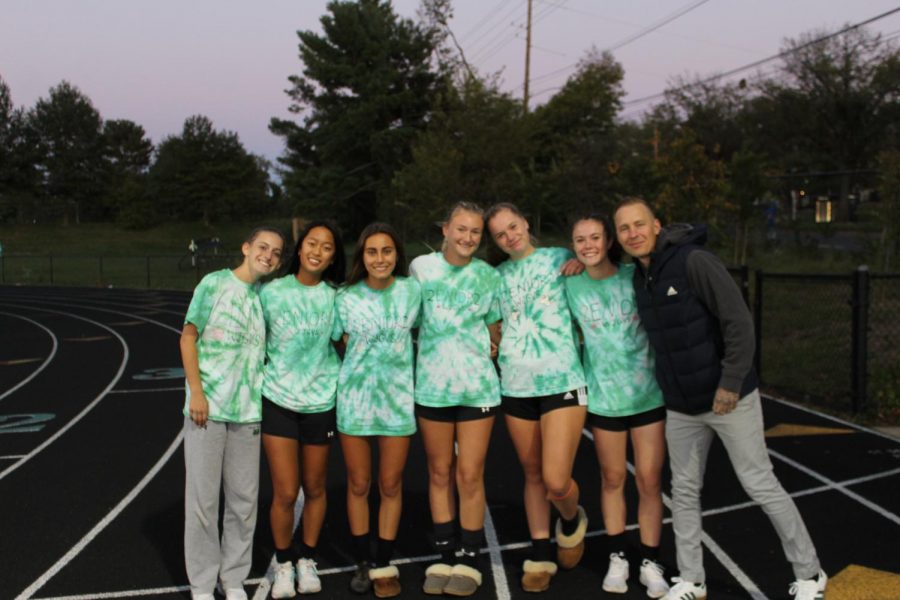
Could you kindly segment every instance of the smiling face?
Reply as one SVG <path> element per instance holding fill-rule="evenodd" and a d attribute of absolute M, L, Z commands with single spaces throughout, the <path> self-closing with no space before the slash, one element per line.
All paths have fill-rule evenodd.
<path fill-rule="evenodd" d="M 598 267 L 608 260 L 608 251 L 614 241 L 607 238 L 603 224 L 594 219 L 584 219 L 575 223 L 572 233 L 573 249 L 579 261 L 587 267 Z"/>
<path fill-rule="evenodd" d="M 279 266 L 284 243 L 281 236 L 271 231 L 261 231 L 251 240 L 242 244 L 242 251 L 252 281 L 256 281 L 261 278 L 272 273 Z"/>
<path fill-rule="evenodd" d="M 660 221 L 654 217 L 650 209 L 641 202 L 623 205 L 615 212 L 615 227 L 618 240 L 626 252 L 646 266 L 650 260 L 650 255 L 655 247 L 657 237 L 661 229 Z"/>
<path fill-rule="evenodd" d="M 529 233 L 529 227 L 527 221 L 522 217 L 507 209 L 502 209 L 491 217 L 488 227 L 494 241 L 501 250 L 515 260 L 525 257 L 533 251 Z"/>
<path fill-rule="evenodd" d="M 301 243 L 298 253 L 300 261 L 300 269 L 296 277 L 305 283 L 312 283 L 320 281 L 323 273 L 332 263 L 336 250 L 334 236 L 328 228 L 321 226 L 311 229 Z"/>
<path fill-rule="evenodd" d="M 454 212 L 449 221 L 443 225 L 442 229 L 445 240 L 443 254 L 448 263 L 459 266 L 467 264 L 479 247 L 483 231 L 484 224 L 481 215 L 462 209 Z"/>
<path fill-rule="evenodd" d="M 393 238 L 385 233 L 377 233 L 366 238 L 363 251 L 363 261 L 367 274 L 366 282 L 372 289 L 384 289 L 392 283 L 394 278 L 393 273 L 397 260 L 397 250 Z"/>

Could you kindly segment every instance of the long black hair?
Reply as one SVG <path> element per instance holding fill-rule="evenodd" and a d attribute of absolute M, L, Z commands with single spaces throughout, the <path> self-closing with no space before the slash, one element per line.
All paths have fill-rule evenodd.
<path fill-rule="evenodd" d="M 364 279 L 368 274 L 364 263 L 363 256 L 367 239 L 372 236 L 380 233 L 389 236 L 393 241 L 396 251 L 396 262 L 392 275 L 397 276 L 407 276 L 406 255 L 404 245 L 399 235 L 391 225 L 381 222 L 373 222 L 365 227 L 359 236 L 354 253 L 347 282 L 348 285 L 352 285 Z"/>
<path fill-rule="evenodd" d="M 300 269 L 300 250 L 305 239 L 314 228 L 319 227 L 325 228 L 332 234 L 334 243 L 334 252 L 330 265 L 323 271 L 321 279 L 335 286 L 342 284 L 346 277 L 346 262 L 344 245 L 340 231 L 336 224 L 329 220 L 322 219 L 309 222 L 300 230 L 291 259 L 287 266 L 286 273 L 296 275 Z"/>
<path fill-rule="evenodd" d="M 586 212 L 574 215 L 570 220 L 569 233 L 570 241 L 576 224 L 582 221 L 594 221 L 600 223 L 604 231 L 604 235 L 608 243 L 612 241 L 607 251 L 607 256 L 612 263 L 618 266 L 622 262 L 623 250 L 619 243 L 611 220 L 607 215 L 595 212 Z"/>

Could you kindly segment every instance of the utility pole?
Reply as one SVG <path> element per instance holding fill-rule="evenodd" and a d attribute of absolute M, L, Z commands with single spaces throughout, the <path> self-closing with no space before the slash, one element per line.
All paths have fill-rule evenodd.
<path fill-rule="evenodd" d="M 533 0 L 528 0 L 527 13 L 527 25 L 526 44 L 525 67 L 524 81 L 523 104 L 525 113 L 528 112 L 530 80 L 530 60 L 532 37 L 532 8 Z"/>

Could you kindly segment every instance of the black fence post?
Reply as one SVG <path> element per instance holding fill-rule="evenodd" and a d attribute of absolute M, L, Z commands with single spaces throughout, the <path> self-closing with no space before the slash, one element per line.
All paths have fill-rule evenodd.
<path fill-rule="evenodd" d="M 103 257 L 101 254 L 98 258 L 99 283 L 99 287 L 103 287 L 104 283 L 103 262 Z"/>
<path fill-rule="evenodd" d="M 49 255 L 49 268 L 50 284 L 53 285 L 54 283 L 54 267 L 53 254 Z"/>
<path fill-rule="evenodd" d="M 150 256 L 146 256 L 146 285 L 149 290 L 150 286 L 151 280 L 150 272 L 151 264 L 151 260 Z"/>
<path fill-rule="evenodd" d="M 758 379 L 762 384 L 762 372 L 761 368 L 762 358 L 762 330 L 763 322 L 762 318 L 763 308 L 763 271 L 758 268 L 755 272 L 755 298 L 753 314 L 755 334 L 755 350 L 754 363 Z"/>
<path fill-rule="evenodd" d="M 741 287 L 741 292 L 746 305 L 749 309 L 753 309 L 750 300 L 749 277 L 749 267 L 745 264 L 740 267 Z"/>
<path fill-rule="evenodd" d="M 6 283 L 5 282 L 5 257 L 0 254 L 0 284 Z"/>
<path fill-rule="evenodd" d="M 852 316 L 852 363 L 851 368 L 852 390 L 852 410 L 854 414 L 863 410 L 867 402 L 868 375 L 867 370 L 868 322 L 870 275 L 867 265 L 861 265 L 854 271 L 852 291 L 853 295 L 851 302 Z"/>

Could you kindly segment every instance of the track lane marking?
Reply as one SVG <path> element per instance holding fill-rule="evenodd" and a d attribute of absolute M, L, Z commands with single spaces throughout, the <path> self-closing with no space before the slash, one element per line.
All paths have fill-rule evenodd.
<path fill-rule="evenodd" d="M 830 479 L 790 458 L 774 450 L 769 449 L 769 454 L 807 475 L 816 479 L 823 483 L 828 488 L 839 492 L 854 500 L 896 524 L 900 525 L 900 517 L 874 502 L 870 501 L 854 491 L 848 489 L 843 485 Z"/>
<path fill-rule="evenodd" d="M 48 328 L 42 324 L 27 317 L 13 313 L 2 311 L 0 314 L 23 320 L 31 323 L 44 330 L 50 336 L 52 343 L 51 351 L 48 356 L 40 366 L 32 373 L 19 383 L 0 395 L 0 400 L 2 400 L 29 382 L 48 366 L 55 356 L 58 349 L 58 341 L 56 335 Z"/>
<path fill-rule="evenodd" d="M 27 588 L 17 596 L 15 600 L 27 600 L 70 562 L 126 508 L 149 483 L 157 474 L 181 445 L 184 435 L 182 429 L 164 453 L 131 491 L 61 558 Z"/>
<path fill-rule="evenodd" d="M 737 581 L 750 596 L 754 600 L 768 600 L 768 597 L 761 591 L 759 587 L 721 547 L 712 538 L 703 528 L 701 535 L 701 541 Z M 672 512 L 672 502 L 670 497 L 663 493 L 662 498 L 663 502 L 668 509 Z M 594 437 L 592 432 L 584 427 L 583 432 L 584 436 L 593 441 Z M 635 473 L 634 466 L 629 462 L 627 462 L 627 469 L 634 477 Z"/>
<path fill-rule="evenodd" d="M 34 307 L 29 307 L 33 310 L 38 310 L 70 317 L 90 323 L 109 331 L 116 337 L 122 346 L 123 356 L 118 370 L 108 385 L 89 404 L 46 440 L 18 461 L 0 472 L 0 480 L 16 470 L 42 451 L 75 425 L 95 407 L 119 381 L 125 369 L 130 355 L 127 343 L 117 332 L 105 325 L 91 319 L 60 311 Z"/>

